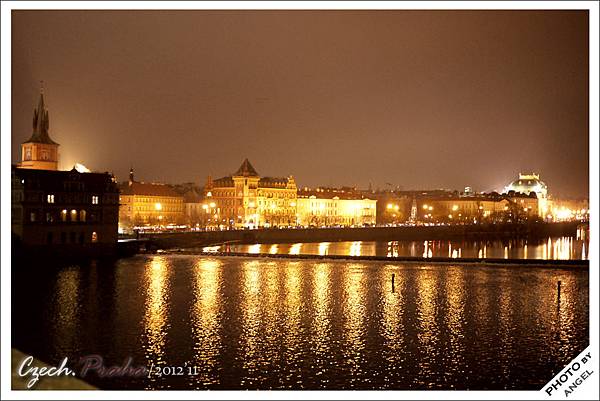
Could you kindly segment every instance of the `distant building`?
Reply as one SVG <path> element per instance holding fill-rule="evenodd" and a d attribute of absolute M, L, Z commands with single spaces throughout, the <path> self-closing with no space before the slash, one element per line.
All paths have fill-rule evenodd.
<path fill-rule="evenodd" d="M 177 184 L 173 186 L 174 190 L 183 197 L 183 204 L 185 220 L 186 224 L 192 227 L 199 226 L 204 226 L 205 224 L 206 213 L 202 207 L 204 203 L 203 188 L 201 188 L 197 185 L 193 183 Z"/>
<path fill-rule="evenodd" d="M 496 193 L 467 196 L 450 195 L 441 197 L 424 196 L 418 199 L 417 204 L 418 222 L 430 222 L 465 223 L 498 222 L 519 221 L 538 218 L 538 201 L 535 195 L 516 194 L 514 193 L 501 195 Z"/>
<path fill-rule="evenodd" d="M 116 251 L 119 201 L 118 188 L 113 176 L 107 173 L 81 173 L 74 169 L 70 171 L 62 171 L 40 170 L 28 168 L 12 167 L 12 178 L 11 228 L 17 249 L 32 250 L 39 250 L 41 256 L 47 253 L 68 255 L 89 254 L 107 255 Z"/>
<path fill-rule="evenodd" d="M 287 226 L 296 224 L 296 210 L 297 188 L 293 176 L 279 178 L 271 177 L 261 177 L 246 158 L 237 171 L 233 174 L 214 180 L 209 177 L 205 187 L 205 202 L 203 206 L 205 213 L 209 216 L 207 220 L 209 225 L 237 228 L 250 227 L 248 228 Z"/>
<path fill-rule="evenodd" d="M 34 110 L 33 119 L 33 132 L 29 140 L 21 144 L 22 154 L 21 161 L 17 166 L 21 168 L 45 170 L 58 170 L 58 150 L 59 144 L 53 141 L 49 135 L 49 116 L 48 111 L 45 106 L 44 97 L 42 88 L 37 108 Z"/>
<path fill-rule="evenodd" d="M 351 189 L 318 188 L 314 190 L 305 189 L 298 191 L 297 206 L 298 224 L 304 226 L 313 226 L 317 227 L 326 226 L 362 226 L 367 225 L 371 226 L 376 224 L 376 200 L 367 198 L 358 191 Z"/>
<path fill-rule="evenodd" d="M 521 193 L 529 196 L 531 193 L 535 193 L 538 203 L 538 215 L 541 217 L 545 217 L 549 210 L 548 197 L 548 187 L 540 178 L 539 174 L 535 173 L 526 173 L 528 174 L 519 173 L 518 179 L 513 181 L 504 188 L 503 193 L 507 194 L 511 193 Z"/>
<path fill-rule="evenodd" d="M 182 224 L 184 221 L 184 213 L 183 196 L 176 192 L 171 186 L 164 184 L 138 182 L 134 180 L 134 173 L 132 168 L 129 175 L 129 181 L 121 184 L 120 189 L 119 225 L 125 230 L 129 230 L 134 227 L 139 226 L 163 226 L 175 224 Z"/>

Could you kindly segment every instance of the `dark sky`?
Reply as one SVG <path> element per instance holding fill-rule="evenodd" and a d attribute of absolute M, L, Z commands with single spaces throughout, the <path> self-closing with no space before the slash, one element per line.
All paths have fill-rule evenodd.
<path fill-rule="evenodd" d="M 39 96 L 39 80 L 44 80 L 52 138 L 61 144 L 61 168 L 70 168 L 77 160 L 94 170 L 114 172 L 121 181 L 132 164 L 140 180 L 169 182 L 204 181 L 209 173 L 214 178 L 232 173 L 247 156 L 261 175 L 282 176 L 293 174 L 300 186 L 338 185 L 385 187 L 462 189 L 467 184 L 478 190 L 500 189 L 522 170 L 538 171 L 554 196 L 588 196 L 588 11 L 86 11 L 12 11 L 12 159 L 20 159 L 20 144 L 31 135 L 32 112 Z"/>

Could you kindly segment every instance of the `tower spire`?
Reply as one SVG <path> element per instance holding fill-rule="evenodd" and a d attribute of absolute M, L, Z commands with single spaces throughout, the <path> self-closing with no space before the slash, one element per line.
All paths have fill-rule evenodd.
<path fill-rule="evenodd" d="M 31 138 L 26 143 L 40 143 L 56 145 L 57 143 L 52 140 L 49 136 L 49 116 L 48 111 L 45 105 L 44 96 L 44 85 L 43 81 L 40 81 L 40 95 L 37 108 L 34 110 L 33 121 L 33 132 Z"/>

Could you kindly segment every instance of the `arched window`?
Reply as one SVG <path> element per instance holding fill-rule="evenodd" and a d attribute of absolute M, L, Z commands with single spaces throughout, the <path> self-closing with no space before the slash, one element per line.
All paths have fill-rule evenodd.
<path fill-rule="evenodd" d="M 84 210 L 80 210 L 79 215 L 79 219 L 81 222 L 85 222 L 86 220 L 86 211 Z"/>

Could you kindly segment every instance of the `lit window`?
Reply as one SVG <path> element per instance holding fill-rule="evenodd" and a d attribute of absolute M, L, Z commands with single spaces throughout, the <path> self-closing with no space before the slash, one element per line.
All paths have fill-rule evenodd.
<path fill-rule="evenodd" d="M 85 222 L 86 220 L 86 211 L 84 210 L 80 210 L 79 215 L 79 219 L 80 221 Z"/>
<path fill-rule="evenodd" d="M 31 212 L 30 215 L 30 220 L 31 222 L 35 222 L 36 220 L 36 214 L 35 212 Z"/>
<path fill-rule="evenodd" d="M 65 209 L 64 208 L 61 212 L 61 220 L 64 222 L 66 222 L 67 218 L 67 210 Z"/>
<path fill-rule="evenodd" d="M 92 196 L 92 204 L 98 204 L 99 202 L 99 197 L 97 196 Z"/>
<path fill-rule="evenodd" d="M 54 203 L 54 196 L 53 194 L 49 194 L 48 196 L 47 194 L 47 203 Z"/>
<path fill-rule="evenodd" d="M 94 231 L 93 233 L 92 231 L 91 242 L 94 243 L 98 241 L 98 237 L 97 232 Z"/>
<path fill-rule="evenodd" d="M 70 219 L 72 222 L 76 222 L 77 220 L 77 211 L 74 209 L 72 209 L 70 213 Z"/>

